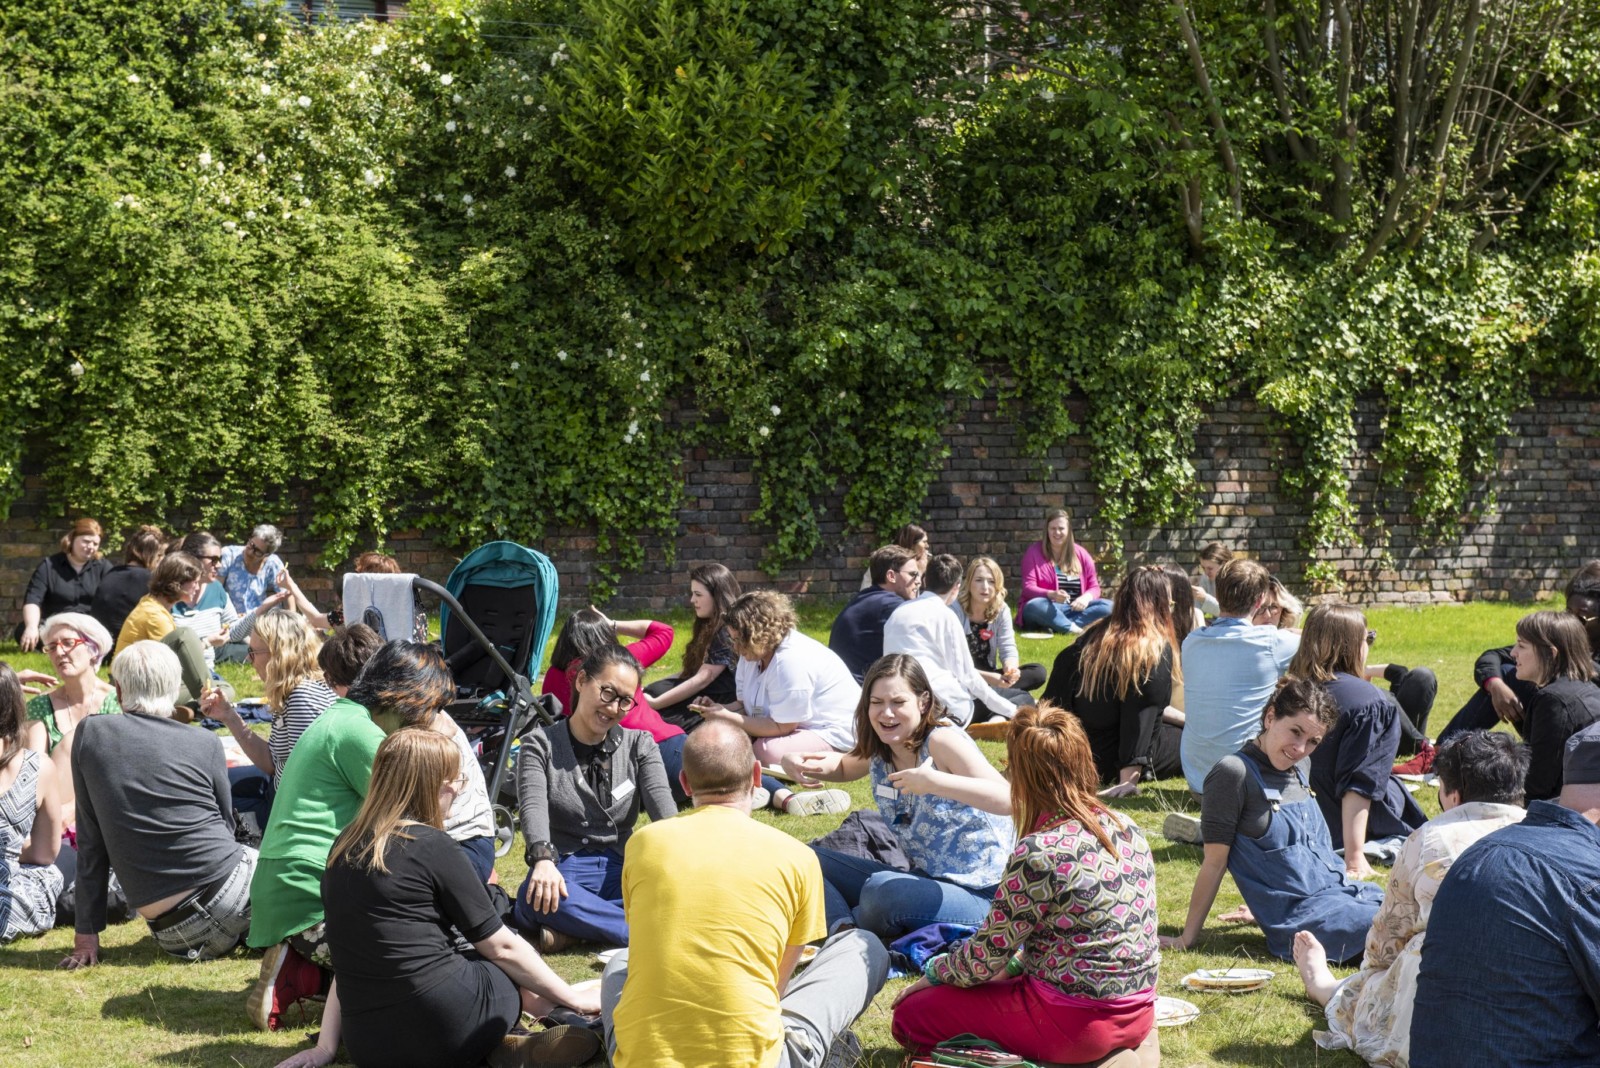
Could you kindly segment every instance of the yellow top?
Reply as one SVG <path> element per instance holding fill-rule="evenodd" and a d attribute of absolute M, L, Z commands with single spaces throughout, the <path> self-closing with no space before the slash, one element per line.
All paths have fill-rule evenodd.
<path fill-rule="evenodd" d="M 632 835 L 626 852 L 622 891 L 630 932 L 627 981 L 615 1014 L 616 1068 L 767 1068 L 775 1062 L 783 1037 L 777 988 L 779 964 L 786 948 L 817 940 L 826 934 L 821 870 L 814 851 L 787 835 L 724 806 L 706 806 L 645 827 Z"/>
<path fill-rule="evenodd" d="M 117 637 L 116 648 L 119 651 L 140 640 L 160 640 L 176 628 L 171 612 L 147 593 L 136 604 L 126 618 Z"/>

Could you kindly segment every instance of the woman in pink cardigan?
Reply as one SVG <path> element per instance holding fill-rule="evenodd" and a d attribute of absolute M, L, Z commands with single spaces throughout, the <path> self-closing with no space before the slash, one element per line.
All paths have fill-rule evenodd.
<path fill-rule="evenodd" d="M 1102 598 L 1094 560 L 1089 552 L 1074 541 L 1069 513 L 1061 508 L 1047 512 L 1045 538 L 1029 547 L 1023 556 L 1020 607 L 1015 620 L 1019 627 L 1073 634 L 1079 633 L 1090 624 L 1110 614 L 1111 602 Z"/>

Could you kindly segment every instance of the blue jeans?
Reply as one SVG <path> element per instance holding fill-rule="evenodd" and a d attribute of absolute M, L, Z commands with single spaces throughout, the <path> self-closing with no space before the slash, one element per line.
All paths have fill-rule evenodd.
<path fill-rule="evenodd" d="M 930 924 L 950 923 L 976 927 L 988 916 L 996 887 L 976 891 L 928 876 L 900 870 L 875 861 L 814 845 L 823 872 L 826 918 L 830 931 L 842 922 L 851 922 L 887 941 Z"/>
<path fill-rule="evenodd" d="M 683 761 L 682 752 L 687 739 L 687 734 L 679 734 L 665 739 L 657 744 L 663 763 L 665 773 L 673 796 L 680 808 L 689 804 L 689 799 L 682 786 L 679 779 Z"/>
<path fill-rule="evenodd" d="M 1103 598 L 1092 599 L 1082 611 L 1073 610 L 1067 602 L 1057 604 L 1044 596 L 1027 601 L 1022 608 L 1021 617 L 1025 626 L 1057 632 L 1074 633 L 1111 614 L 1112 602 Z"/>
<path fill-rule="evenodd" d="M 528 878 L 520 885 L 513 907 L 513 923 L 525 930 L 533 930 L 542 926 L 580 940 L 622 946 L 628 945 L 628 927 L 623 913 L 621 884 L 623 856 L 612 849 L 586 849 L 561 858 L 557 866 L 565 881 L 568 894 L 553 913 L 538 913 L 527 901 Z"/>

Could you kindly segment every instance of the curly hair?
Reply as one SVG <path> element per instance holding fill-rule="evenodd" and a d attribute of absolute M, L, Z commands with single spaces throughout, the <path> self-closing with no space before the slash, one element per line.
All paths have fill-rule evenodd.
<path fill-rule="evenodd" d="M 322 643 L 318 634 L 305 618 L 296 613 L 283 610 L 275 610 L 261 614 L 254 624 L 254 635 L 259 637 L 266 650 L 267 659 L 262 671 L 265 698 L 274 715 L 281 715 L 289 697 L 301 684 L 310 681 L 322 681 L 324 677 L 318 657 Z"/>
<path fill-rule="evenodd" d="M 728 609 L 726 621 L 737 644 L 745 650 L 760 656 L 769 655 L 796 626 L 797 616 L 789 598 L 783 594 L 773 590 L 760 590 L 744 594 Z"/>

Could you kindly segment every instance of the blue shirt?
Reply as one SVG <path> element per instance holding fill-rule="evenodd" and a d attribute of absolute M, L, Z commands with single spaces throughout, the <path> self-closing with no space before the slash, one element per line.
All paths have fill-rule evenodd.
<path fill-rule="evenodd" d="M 237 612 L 244 616 L 257 608 L 265 597 L 275 591 L 277 576 L 284 566 L 277 554 L 268 555 L 256 575 L 250 574 L 244 564 L 244 546 L 236 545 L 223 548 L 218 578 L 222 583 Z"/>
<path fill-rule="evenodd" d="M 1191 632 L 1183 642 L 1181 658 L 1185 695 L 1185 719 L 1180 752 L 1185 777 L 1192 791 L 1202 792 L 1206 776 L 1221 759 L 1238 751 L 1260 732 L 1262 711 L 1298 648 L 1299 635 L 1270 626 L 1253 624 L 1244 618 L 1224 617 L 1209 625 Z"/>
<path fill-rule="evenodd" d="M 884 654 L 884 624 L 895 609 L 907 603 L 903 597 L 880 586 L 871 586 L 856 594 L 836 618 L 830 633 L 828 647 L 843 660 L 857 683 L 861 682 L 867 669 Z"/>
<path fill-rule="evenodd" d="M 1600 1063 L 1600 830 L 1581 815 L 1548 801 L 1533 801 L 1523 822 L 1493 833 L 1468 848 L 1454 863 L 1434 900 L 1423 948 L 1411 1032 L 1411 1068 L 1592 1068 Z"/>

